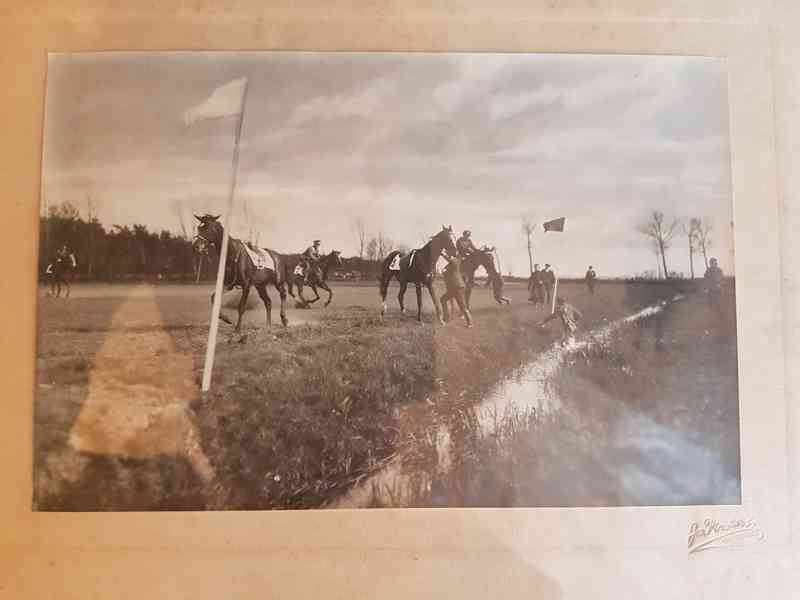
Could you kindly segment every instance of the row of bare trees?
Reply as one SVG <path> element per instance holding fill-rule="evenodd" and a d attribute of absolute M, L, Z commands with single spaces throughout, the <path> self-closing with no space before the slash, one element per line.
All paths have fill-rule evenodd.
<path fill-rule="evenodd" d="M 639 232 L 650 240 L 658 263 L 658 271 L 665 279 L 669 277 L 670 272 L 667 265 L 666 252 L 672 245 L 678 233 L 682 233 L 686 238 L 688 253 L 690 277 L 695 278 L 694 258 L 697 252 L 702 254 L 706 269 L 709 263 L 709 255 L 712 245 L 712 235 L 713 224 L 709 219 L 690 218 L 685 220 L 675 219 L 668 222 L 663 212 L 654 211 L 648 220 L 639 227 Z"/>
<path fill-rule="evenodd" d="M 369 237 L 365 221 L 360 218 L 356 218 L 353 222 L 351 226 L 356 242 L 356 247 L 358 251 L 358 258 L 362 260 L 376 261 L 380 261 L 391 251 L 396 249 L 405 252 L 409 249 L 404 245 L 398 244 L 381 230 L 375 236 Z"/>

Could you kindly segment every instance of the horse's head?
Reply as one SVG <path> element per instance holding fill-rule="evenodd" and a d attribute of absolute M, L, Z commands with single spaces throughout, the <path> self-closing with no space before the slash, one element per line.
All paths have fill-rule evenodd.
<path fill-rule="evenodd" d="M 432 237 L 431 243 L 435 256 L 439 256 L 443 251 L 450 255 L 456 255 L 457 251 L 453 237 L 453 231 L 452 226 L 446 226 L 442 225 L 442 230 Z"/>
<path fill-rule="evenodd" d="M 221 245 L 223 234 L 223 228 L 219 221 L 220 215 L 212 215 L 206 214 L 202 216 L 194 215 L 199 223 L 197 227 L 197 233 L 192 245 L 195 252 L 202 255 L 207 255 L 211 246 L 215 246 L 218 250 Z"/>

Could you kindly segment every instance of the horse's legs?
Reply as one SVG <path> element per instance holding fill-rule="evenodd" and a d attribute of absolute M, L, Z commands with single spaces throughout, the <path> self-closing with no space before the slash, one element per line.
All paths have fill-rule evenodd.
<path fill-rule="evenodd" d="M 404 300 L 404 296 L 407 288 L 408 282 L 404 279 L 400 279 L 400 288 L 398 294 L 398 299 L 402 315 L 405 314 Z"/>
<path fill-rule="evenodd" d="M 328 286 L 326 282 L 320 282 L 320 287 L 325 290 L 328 294 L 328 298 L 324 305 L 324 306 L 328 306 L 331 303 L 333 295 L 332 289 Z"/>
<path fill-rule="evenodd" d="M 298 297 L 302 303 L 303 307 L 307 307 L 311 302 L 305 299 L 303 294 L 304 284 L 302 280 L 299 280 L 296 285 L 297 285 Z"/>
<path fill-rule="evenodd" d="M 315 294 L 315 298 L 314 299 L 309 301 L 309 303 L 313 303 L 317 302 L 320 298 L 316 285 L 312 283 L 309 283 L 309 286 Z"/>
<path fill-rule="evenodd" d="M 275 285 L 278 290 L 280 299 L 280 314 L 282 325 L 286 328 L 288 325 L 288 319 L 286 315 L 286 306 L 287 296 L 285 288 L 283 285 Z"/>
<path fill-rule="evenodd" d="M 226 316 L 223 314 L 221 309 L 220 308 L 219 318 L 224 322 L 231 325 L 233 324 L 231 320 Z M 213 305 L 215 297 L 215 292 L 212 292 L 210 300 L 212 305 Z"/>
<path fill-rule="evenodd" d="M 236 333 L 240 331 L 243 315 L 246 309 L 246 305 L 250 290 L 250 283 L 246 281 L 242 287 L 242 292 L 238 308 L 238 317 L 235 329 Z"/>
<path fill-rule="evenodd" d="M 422 312 L 422 291 L 420 283 L 415 283 L 416 294 L 418 307 L 418 321 L 421 322 L 422 320 L 421 316 Z"/>
<path fill-rule="evenodd" d="M 426 285 L 432 300 L 435 310 L 437 319 L 440 324 L 444 325 L 441 312 L 441 307 L 438 299 L 434 290 L 433 283 L 432 281 L 428 281 Z"/>
<path fill-rule="evenodd" d="M 267 329 L 271 329 L 271 308 L 272 304 L 269 296 L 266 289 L 266 284 L 262 284 L 256 287 L 258 293 L 265 307 L 266 315 Z"/>
<path fill-rule="evenodd" d="M 388 287 L 391 280 L 392 276 L 391 272 L 384 272 L 381 277 L 380 287 L 381 303 L 382 301 L 381 317 L 384 317 L 387 307 L 386 302 L 386 298 L 388 291 Z"/>

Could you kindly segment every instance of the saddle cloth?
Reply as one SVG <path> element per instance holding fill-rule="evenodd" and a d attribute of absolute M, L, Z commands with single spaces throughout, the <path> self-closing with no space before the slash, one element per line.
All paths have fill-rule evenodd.
<path fill-rule="evenodd" d="M 402 255 L 401 254 L 397 254 L 394 258 L 392 262 L 389 267 L 389 270 L 394 271 L 399 271 L 400 269 L 400 261 L 402 257 Z"/>
<path fill-rule="evenodd" d="M 247 244 L 243 244 L 243 246 L 256 269 L 269 269 L 276 271 L 276 265 L 274 259 L 270 253 L 265 250 L 258 248 L 252 248 Z"/>

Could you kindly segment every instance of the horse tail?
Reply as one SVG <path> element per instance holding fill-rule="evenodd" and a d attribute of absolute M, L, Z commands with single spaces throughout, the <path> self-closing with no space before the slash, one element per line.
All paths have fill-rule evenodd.
<path fill-rule="evenodd" d="M 388 287 L 393 275 L 389 268 L 396 256 L 401 255 L 400 251 L 395 250 L 389 253 L 382 263 L 380 286 L 380 293 L 382 298 L 384 298 L 388 292 Z"/>

